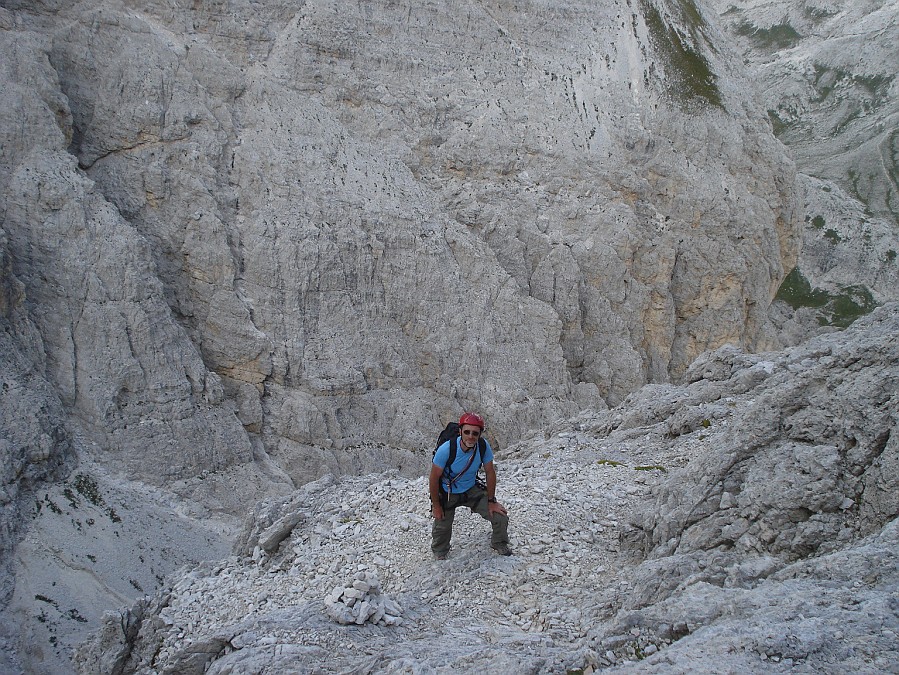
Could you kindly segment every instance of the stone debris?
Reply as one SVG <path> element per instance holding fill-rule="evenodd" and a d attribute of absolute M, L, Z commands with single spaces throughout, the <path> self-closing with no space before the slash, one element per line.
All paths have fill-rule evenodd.
<path fill-rule="evenodd" d="M 79 673 L 114 672 L 109 656 L 127 654 L 125 673 L 184 672 L 184 664 L 200 662 L 198 673 L 305 672 L 314 666 L 323 672 L 436 672 L 450 662 L 461 672 L 546 672 L 614 668 L 636 673 L 670 673 L 686 662 L 694 673 L 757 672 L 788 662 L 809 672 L 884 672 L 899 658 L 894 600 L 899 595 L 899 521 L 895 520 L 896 467 L 895 386 L 899 372 L 899 306 L 885 307 L 844 333 L 820 337 L 808 345 L 765 357 L 774 367 L 756 368 L 762 358 L 722 348 L 689 374 L 691 385 L 647 388 L 610 412 L 587 412 L 497 454 L 498 496 L 508 509 L 514 555 L 503 559 L 490 552 L 488 524 L 463 509 L 457 514 L 449 559 L 431 561 L 426 478 L 407 479 L 394 472 L 356 477 L 326 477 L 302 487 L 291 498 L 261 503 L 250 515 L 233 556 L 188 570 L 157 595 L 125 635 L 118 614 L 77 655 Z M 276 548 L 264 550 L 257 535 L 276 523 L 297 522 Z M 799 441 L 816 428 L 816 453 Z M 805 520 L 794 516 L 819 509 Z M 793 420 L 788 428 L 777 411 Z M 802 461 L 802 470 L 783 468 Z"/>
<path fill-rule="evenodd" d="M 381 592 L 380 583 L 376 574 L 366 570 L 359 570 L 349 586 L 337 586 L 325 597 L 324 601 L 327 615 L 336 622 L 345 625 L 370 623 L 382 626 L 393 626 L 402 624 L 402 611 L 399 605 Z"/>

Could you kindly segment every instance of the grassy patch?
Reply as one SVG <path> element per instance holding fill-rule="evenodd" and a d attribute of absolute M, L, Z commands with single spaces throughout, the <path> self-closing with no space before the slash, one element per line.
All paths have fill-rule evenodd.
<path fill-rule="evenodd" d="M 646 0 L 641 0 L 641 6 L 652 43 L 666 67 L 666 73 L 668 77 L 668 93 L 686 109 L 697 104 L 703 106 L 710 105 L 724 109 L 716 82 L 717 78 L 706 59 L 700 52 L 697 46 L 701 41 L 700 31 L 704 25 L 701 15 L 691 0 L 686 0 L 680 4 L 685 14 L 685 20 L 690 29 L 690 35 L 685 35 L 667 24 L 655 6 Z"/>
<path fill-rule="evenodd" d="M 88 620 L 79 613 L 77 609 L 74 608 L 69 610 L 66 614 L 67 617 L 80 623 L 87 623 Z"/>
<path fill-rule="evenodd" d="M 75 476 L 73 483 L 76 490 L 89 501 L 96 506 L 100 506 L 104 503 L 99 490 L 99 486 L 93 478 L 84 474 L 79 474 Z"/>
<path fill-rule="evenodd" d="M 616 466 L 622 466 L 622 463 L 614 460 L 605 459 L 601 459 L 597 461 L 597 465 Z"/>
<path fill-rule="evenodd" d="M 829 316 L 819 316 L 819 324 L 824 325 L 831 325 L 839 327 L 847 327 L 858 318 L 867 314 L 874 310 L 877 306 L 870 291 L 862 286 L 850 286 L 843 288 L 841 293 L 834 297 L 829 307 Z"/>
<path fill-rule="evenodd" d="M 785 302 L 795 309 L 803 307 L 820 308 L 827 304 L 831 296 L 824 291 L 813 289 L 808 281 L 802 274 L 798 268 L 794 268 L 783 281 L 774 299 Z"/>
<path fill-rule="evenodd" d="M 803 8 L 804 14 L 810 19 L 815 22 L 821 22 L 837 14 L 837 12 L 828 10 L 824 8 L 805 5 Z"/>
<path fill-rule="evenodd" d="M 71 508 L 77 508 L 78 504 L 77 498 L 74 495 L 70 488 L 66 487 L 63 491 L 63 495 L 67 500 Z"/>
<path fill-rule="evenodd" d="M 44 501 L 49 509 L 49 510 L 58 515 L 61 515 L 63 512 L 61 508 L 54 502 L 50 499 L 49 495 L 45 495 Z"/>
<path fill-rule="evenodd" d="M 837 83 L 845 78 L 848 74 L 847 72 L 839 69 L 832 69 L 820 64 L 814 64 L 814 85 L 820 96 L 814 102 L 822 102 L 832 93 Z"/>
<path fill-rule="evenodd" d="M 825 220 L 822 216 L 818 215 L 811 219 L 812 225 L 817 229 L 823 229 L 825 225 Z"/>
<path fill-rule="evenodd" d="M 838 233 L 833 228 L 829 228 L 825 231 L 823 236 L 835 245 L 839 244 L 842 240 Z"/>
<path fill-rule="evenodd" d="M 642 465 L 634 467 L 636 471 L 659 471 L 667 473 L 667 469 L 665 467 L 658 465 Z"/>
<path fill-rule="evenodd" d="M 817 320 L 820 325 L 844 328 L 850 325 L 858 318 L 873 311 L 877 306 L 869 289 L 862 286 L 843 286 L 838 293 L 833 294 L 821 289 L 813 289 L 807 280 L 796 267 L 785 279 L 777 293 L 775 299 L 785 302 L 794 309 L 805 308 L 817 309 Z"/>
<path fill-rule="evenodd" d="M 884 96 L 892 83 L 894 76 L 878 75 L 872 76 L 856 76 L 852 79 L 857 83 L 875 98 Z"/>
<path fill-rule="evenodd" d="M 783 132 L 787 130 L 789 125 L 785 122 L 784 122 L 775 109 L 769 109 L 767 113 L 772 126 L 775 137 L 779 137 Z"/>
<path fill-rule="evenodd" d="M 85 474 L 77 474 L 73 480 L 73 486 L 78 493 L 93 505 L 104 510 L 112 522 L 117 523 L 122 521 L 113 508 L 105 504 L 98 484 L 94 478 Z M 73 507 L 77 506 L 74 496 L 68 487 L 62 492 L 69 500 Z M 89 520 L 89 524 L 93 524 L 93 520 Z"/>
<path fill-rule="evenodd" d="M 745 20 L 737 28 L 738 34 L 752 39 L 756 46 L 766 49 L 782 49 L 794 46 L 802 37 L 789 23 L 776 24 L 766 29 L 757 26 Z"/>
<path fill-rule="evenodd" d="M 860 99 L 863 106 L 866 110 L 873 106 L 879 106 L 882 101 L 886 99 L 894 79 L 894 75 L 859 75 L 840 69 L 833 69 L 821 64 L 815 63 L 814 68 L 814 85 L 820 94 L 817 102 L 823 101 L 830 96 L 838 85 L 845 87 L 852 87 L 855 91 L 854 99 Z M 871 105 L 865 105 L 866 101 Z"/>

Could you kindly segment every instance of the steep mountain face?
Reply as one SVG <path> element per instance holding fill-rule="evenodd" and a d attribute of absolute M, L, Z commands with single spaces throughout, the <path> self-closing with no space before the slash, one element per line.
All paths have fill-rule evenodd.
<path fill-rule="evenodd" d="M 13 590 L 11 571 L 12 555 L 22 528 L 22 519 L 19 509 L 24 499 L 45 482 L 64 477 L 75 459 L 72 441 L 66 426 L 64 409 L 52 387 L 41 375 L 41 365 L 46 357 L 42 351 L 39 333 L 23 308 L 23 285 L 11 272 L 11 261 L 6 251 L 4 238 L 0 232 L 0 410 L 0 457 L 2 461 L 2 482 L 0 486 L 0 590 L 0 605 L 8 602 Z"/>
<path fill-rule="evenodd" d="M 774 122 L 776 135 L 790 147 L 799 168 L 810 175 L 846 186 L 849 193 L 867 206 L 872 214 L 899 223 L 899 186 L 896 179 L 899 166 L 899 132 L 896 127 L 899 104 L 895 69 L 898 61 L 899 5 L 895 0 L 796 0 L 779 4 L 762 0 L 713 0 L 730 32 L 738 41 L 751 69 L 758 79 L 760 95 Z"/>
<path fill-rule="evenodd" d="M 899 270 L 899 84 L 896 80 L 896 64 L 899 60 L 899 5 L 894 1 L 863 2 L 804 0 L 777 3 L 754 0 L 713 0 L 724 25 L 744 57 L 760 98 L 772 119 L 776 136 L 789 147 L 797 165 L 804 224 L 800 260 L 778 297 L 784 302 L 775 304 L 775 322 L 785 328 L 782 338 L 794 343 L 822 325 L 842 327 L 880 303 L 897 299 Z"/>
<path fill-rule="evenodd" d="M 350 9 L 339 3 L 271 4 L 259 15 L 255 4 L 233 3 L 222 13 L 195 4 L 90 2 L 36 16 L 19 9 L 8 21 L 44 35 L 63 136 L 78 164 L 17 173 L 10 194 L 35 196 L 38 182 L 70 172 L 74 200 L 93 194 L 145 244 L 112 243 L 132 250 L 133 264 L 114 250 L 107 251 L 137 288 L 123 290 L 126 301 L 148 296 L 187 333 L 175 339 L 151 319 L 160 334 L 131 342 L 176 344 L 189 340 L 249 431 L 261 434 L 269 452 L 288 456 L 329 438 L 339 447 L 403 428 L 398 444 L 410 447 L 458 406 L 483 408 L 502 440 L 511 428 L 532 427 L 601 398 L 614 403 L 644 383 L 678 377 L 697 354 L 731 340 L 755 348 L 763 338 L 766 306 L 796 256 L 793 170 L 721 47 L 720 36 L 692 3 L 618 3 L 600 10 L 587 3 L 516 6 L 475 2 L 462 13 L 455 5 L 372 4 Z M 60 336 L 55 377 L 91 419 L 113 414 L 125 424 L 139 411 L 116 394 L 152 386 L 123 371 L 103 375 L 103 392 L 76 387 L 68 316 L 44 330 Z M 160 387 L 188 386 L 190 396 L 217 399 L 216 386 L 187 362 L 161 378 Z M 27 246 L 34 221 L 55 206 L 40 202 L 21 213 L 9 211 L 6 225 L 15 253 Z M 74 270 L 64 286 L 84 286 L 84 275 Z M 233 451 L 246 453 L 246 442 L 227 442 Z M 51 266 L 52 252 L 31 265 Z"/>

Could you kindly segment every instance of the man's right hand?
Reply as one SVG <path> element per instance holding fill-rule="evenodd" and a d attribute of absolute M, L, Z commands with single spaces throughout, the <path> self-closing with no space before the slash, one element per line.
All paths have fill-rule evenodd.
<path fill-rule="evenodd" d="M 439 504 L 432 504 L 432 515 L 434 519 L 438 520 L 442 520 L 444 517 L 444 512 L 442 506 Z"/>

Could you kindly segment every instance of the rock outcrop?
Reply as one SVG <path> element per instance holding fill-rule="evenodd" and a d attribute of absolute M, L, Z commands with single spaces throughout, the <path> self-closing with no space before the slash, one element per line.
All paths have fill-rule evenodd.
<path fill-rule="evenodd" d="M 899 305 L 891 304 L 856 322 L 851 328 L 778 353 L 751 355 L 732 348 L 709 353 L 688 371 L 691 384 L 647 387 L 611 411 L 586 413 L 511 447 L 499 456 L 499 496 L 510 512 L 514 555 L 505 559 L 489 551 L 489 527 L 477 516 L 458 512 L 450 559 L 431 563 L 425 479 L 408 480 L 396 474 L 315 481 L 288 499 L 263 503 L 249 519 L 233 557 L 184 571 L 155 596 L 108 617 L 103 631 L 80 649 L 76 661 L 82 673 L 345 671 L 352 663 L 374 672 L 438 670 L 449 663 L 459 672 L 564 672 L 610 668 L 609 672 L 672 673 L 768 672 L 792 667 L 799 672 L 889 672 L 899 656 L 899 571 L 897 401 L 899 374 Z M 349 629 L 334 623 L 323 599 L 360 573 L 378 577 L 380 591 L 402 607 L 402 625 Z M 258 533 L 289 530 L 276 547 L 260 548 Z"/>
<path fill-rule="evenodd" d="M 469 406 L 487 414 L 497 446 L 583 409 L 614 404 L 645 383 L 680 377 L 696 354 L 730 342 L 752 349 L 764 344 L 767 304 L 797 255 L 798 225 L 793 167 L 749 93 L 741 68 L 703 7 L 668 0 L 519 6 L 436 4 L 236 2 L 226 6 L 163 0 L 89 0 L 75 4 L 7 1 L 0 10 L 0 185 L 5 285 L 17 309 L 6 333 L 17 386 L 0 411 L 4 430 L 17 424 L 23 405 L 49 401 L 27 432 L 28 444 L 4 447 L 14 468 L 22 456 L 42 456 L 33 467 L 12 470 L 5 490 L 28 494 L 27 475 L 60 480 L 43 495 L 61 511 L 10 509 L 9 551 L 25 530 L 30 537 L 13 566 L 23 573 L 8 622 L 42 615 L 36 596 L 50 598 L 53 623 L 74 606 L 89 623 L 123 589 L 116 567 L 62 551 L 36 580 L 27 578 L 35 556 L 80 533 L 76 524 L 93 520 L 88 540 L 106 552 L 105 536 L 149 537 L 141 528 L 169 500 L 174 512 L 202 518 L 241 515 L 249 505 L 325 475 L 397 468 L 407 476 L 422 470 L 411 450 L 431 446 L 434 430 Z M 97 485 L 104 504 L 129 504 L 136 494 L 152 494 L 152 506 L 120 525 L 78 491 L 76 485 Z M 148 590 L 182 558 L 147 540 L 143 568 L 131 588 Z M 99 579 L 95 604 L 66 582 L 49 594 L 44 581 L 78 563 Z M 54 637 L 37 618 L 12 642 L 23 648 Z M 217 551 L 230 527 L 222 525 L 191 552 L 198 557 Z M 58 644 L 28 658 L 28 668 L 65 650 Z M 67 640 L 87 626 L 73 619 Z"/>
<path fill-rule="evenodd" d="M 801 171 L 840 186 L 865 205 L 871 214 L 899 225 L 899 187 L 895 178 L 899 161 L 899 137 L 895 128 L 899 105 L 895 65 L 899 59 L 899 47 L 895 38 L 899 25 L 899 4 L 894 0 L 881 1 L 823 0 L 795 0 L 776 5 L 755 0 L 710 0 L 721 13 L 726 29 L 744 55 L 780 139 L 790 148 Z"/>
<path fill-rule="evenodd" d="M 791 561 L 834 552 L 870 534 L 876 534 L 899 514 L 899 493 L 895 489 L 899 445 L 896 436 L 899 382 L 897 342 L 886 336 L 897 328 L 895 312 L 879 312 L 862 322 L 858 340 L 848 344 L 843 334 L 817 338 L 772 359 L 768 354 L 749 356 L 725 348 L 697 361 L 687 375 L 696 382 L 688 388 L 688 398 L 677 396 L 678 411 L 669 417 L 669 433 L 675 437 L 705 428 L 706 442 L 716 450 L 694 458 L 657 493 L 655 501 L 634 519 L 644 537 L 643 552 L 678 578 L 673 580 L 655 568 L 637 605 L 652 598 L 659 588 L 675 589 L 685 578 L 721 582 L 721 568 L 757 559 L 767 563 L 776 559 Z M 722 414 L 732 418 L 726 429 L 713 421 Z M 716 564 L 698 562 L 694 556 L 707 559 L 711 552 Z"/>
<path fill-rule="evenodd" d="M 7 607 L 13 598 L 16 586 L 14 556 L 22 535 L 28 528 L 28 520 L 38 493 L 46 484 L 64 478 L 75 464 L 77 443 L 68 430 L 66 412 L 53 386 L 44 376 L 43 365 L 47 358 L 38 329 L 30 319 L 24 305 L 24 286 L 13 273 L 5 233 L 0 228 L 0 468 L 0 586 L 0 607 Z M 16 672 L 20 666 L 15 651 L 17 627 L 0 620 L 0 672 Z"/>
<path fill-rule="evenodd" d="M 776 4 L 746 0 L 713 0 L 726 30 L 741 53 L 774 126 L 775 135 L 788 146 L 797 164 L 804 224 L 800 257 L 773 306 L 772 318 L 778 329 L 774 344 L 795 344 L 825 328 L 844 327 L 879 304 L 898 299 L 899 255 L 899 189 L 896 176 L 899 165 L 899 138 L 896 121 L 899 116 L 899 93 L 895 65 L 899 58 L 896 36 L 899 26 L 899 5 L 895 2 L 866 2 L 797 0 Z"/>

